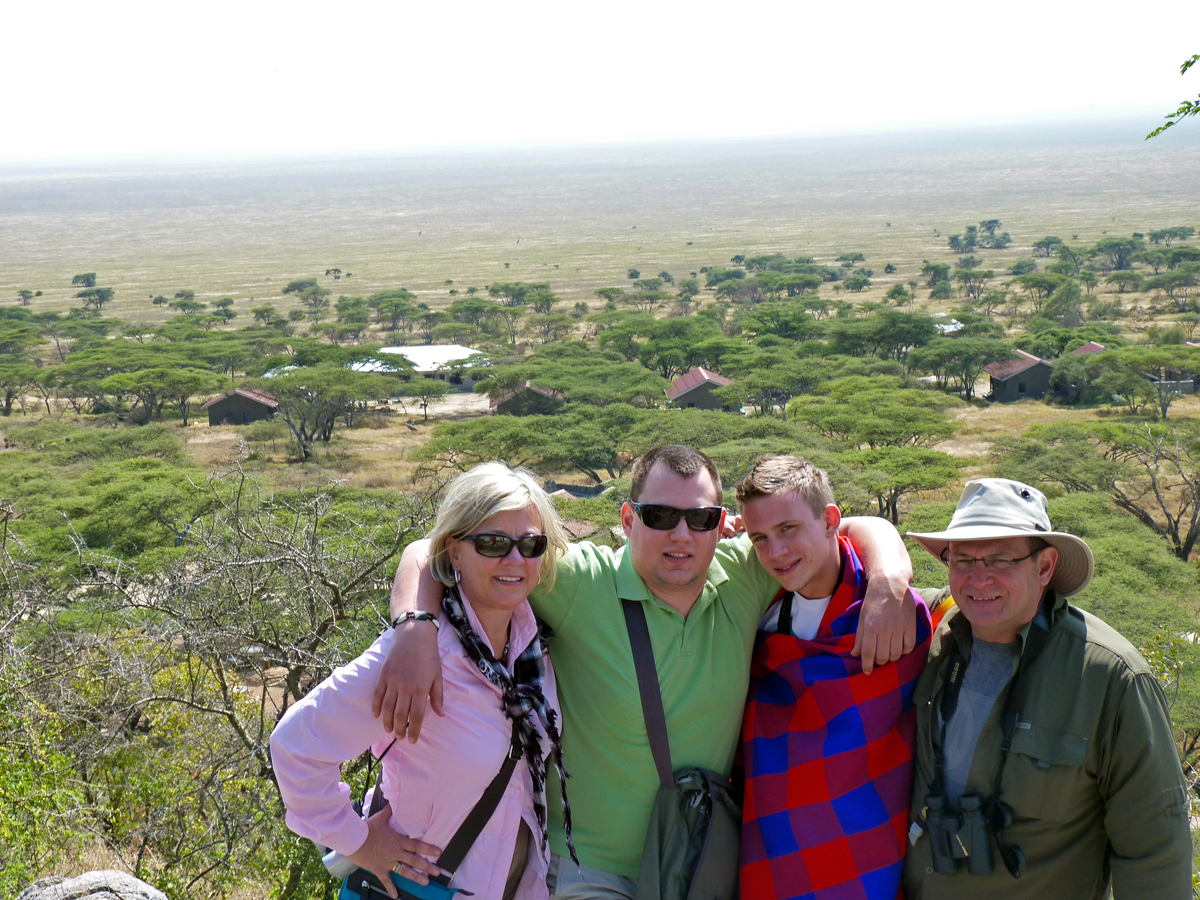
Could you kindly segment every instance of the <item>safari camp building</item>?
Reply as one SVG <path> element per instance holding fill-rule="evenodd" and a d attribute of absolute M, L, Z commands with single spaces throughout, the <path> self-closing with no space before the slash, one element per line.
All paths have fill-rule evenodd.
<path fill-rule="evenodd" d="M 228 425 L 241 425 L 273 417 L 276 413 L 278 404 L 273 395 L 255 390 L 235 388 L 213 398 L 202 405 L 200 409 L 208 412 L 209 426 Z"/>

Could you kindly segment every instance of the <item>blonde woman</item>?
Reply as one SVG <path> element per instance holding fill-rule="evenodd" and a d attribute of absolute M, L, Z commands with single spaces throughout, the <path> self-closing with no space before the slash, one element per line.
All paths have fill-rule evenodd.
<path fill-rule="evenodd" d="M 527 598 L 538 582 L 553 583 L 556 559 L 566 550 L 565 534 L 548 498 L 528 472 L 489 462 L 461 475 L 449 487 L 430 535 L 433 574 L 446 586 L 439 615 L 406 614 L 435 628 L 445 679 L 445 715 L 426 725 L 421 742 L 394 741 L 371 711 L 372 694 L 395 631 L 389 629 L 359 658 L 334 672 L 287 713 L 271 737 L 271 750 L 280 790 L 287 807 L 286 823 L 294 832 L 336 850 L 379 878 L 392 897 L 397 897 L 389 871 L 423 884 L 444 875 L 432 861 L 453 837 L 503 765 L 511 747 L 518 761 L 495 809 L 450 881 L 450 887 L 472 892 L 480 900 L 542 900 L 547 897 L 545 878 L 549 861 L 544 787 L 547 761 L 552 759 L 562 777 L 560 718 L 553 670 Z M 382 791 L 390 806 L 369 820 L 360 819 L 340 778 L 340 764 L 369 748 L 382 759 Z"/>

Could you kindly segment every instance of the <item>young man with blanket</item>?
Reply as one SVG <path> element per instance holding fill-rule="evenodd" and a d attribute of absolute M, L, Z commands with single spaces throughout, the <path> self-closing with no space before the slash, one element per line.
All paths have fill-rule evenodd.
<path fill-rule="evenodd" d="M 741 894 L 744 900 L 783 900 L 787 898 L 897 900 L 908 822 L 916 721 L 911 697 L 926 657 L 931 632 L 928 608 L 916 594 L 917 645 L 911 652 L 867 675 L 852 653 L 867 583 L 863 567 L 849 542 L 837 535 L 841 517 L 824 470 L 792 455 L 762 457 L 736 488 L 743 524 L 761 564 L 783 587 L 758 627 L 742 743 L 746 782 L 741 849 Z"/>

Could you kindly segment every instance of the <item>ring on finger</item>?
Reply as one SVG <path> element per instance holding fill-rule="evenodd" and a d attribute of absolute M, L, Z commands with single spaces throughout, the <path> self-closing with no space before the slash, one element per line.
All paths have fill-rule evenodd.
<path fill-rule="evenodd" d="M 404 864 L 398 860 L 391 869 L 392 872 L 398 875 L 402 874 L 401 870 Z"/>

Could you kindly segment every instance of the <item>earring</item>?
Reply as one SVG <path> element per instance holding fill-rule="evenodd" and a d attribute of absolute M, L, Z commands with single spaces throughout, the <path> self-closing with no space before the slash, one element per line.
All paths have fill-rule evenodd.
<path fill-rule="evenodd" d="M 458 569 L 454 569 L 454 575 L 456 584 L 461 584 L 461 573 Z"/>

